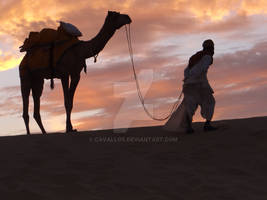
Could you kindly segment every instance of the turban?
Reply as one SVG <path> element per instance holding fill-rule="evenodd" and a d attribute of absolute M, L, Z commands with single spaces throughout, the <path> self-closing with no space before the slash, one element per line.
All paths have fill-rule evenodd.
<path fill-rule="evenodd" d="M 214 42 L 210 39 L 206 40 L 205 40 L 202 45 L 204 49 L 207 49 L 211 47 L 214 47 Z"/>

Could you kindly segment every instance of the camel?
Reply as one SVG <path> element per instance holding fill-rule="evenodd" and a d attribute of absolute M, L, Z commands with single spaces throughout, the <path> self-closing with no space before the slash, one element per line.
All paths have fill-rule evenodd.
<path fill-rule="evenodd" d="M 68 50 L 66 52 L 59 63 L 54 67 L 53 72 L 51 72 L 51 68 L 47 68 L 39 70 L 29 70 L 25 73 L 20 73 L 21 92 L 22 96 L 23 104 L 23 114 L 22 116 L 24 120 L 27 132 L 27 135 L 30 135 L 29 120 L 28 110 L 29 104 L 29 98 L 31 90 L 34 104 L 34 112 L 33 116 L 41 130 L 43 135 L 47 133 L 44 127 L 41 119 L 40 110 L 40 98 L 42 94 L 43 89 L 44 79 L 50 79 L 57 78 L 61 80 L 64 96 L 64 102 L 66 114 L 66 133 L 75 132 L 78 130 L 74 129 L 71 122 L 71 113 L 73 106 L 73 102 L 75 91 L 79 82 L 82 69 L 86 72 L 86 65 L 85 61 L 87 58 L 94 57 L 101 51 L 102 51 L 107 43 L 118 29 L 127 24 L 131 24 L 131 20 L 129 16 L 125 14 L 121 14 L 117 12 L 108 11 L 104 24 L 99 32 L 93 39 L 86 41 L 81 41 L 76 45 Z M 25 56 L 27 56 L 27 52 Z M 52 89 L 52 83 L 51 86 Z"/>

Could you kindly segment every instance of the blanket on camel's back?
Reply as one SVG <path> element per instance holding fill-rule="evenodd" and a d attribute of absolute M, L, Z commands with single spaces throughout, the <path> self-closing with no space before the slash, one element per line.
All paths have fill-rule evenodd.
<path fill-rule="evenodd" d="M 39 32 L 30 32 L 29 37 L 25 39 L 24 44 L 20 48 L 21 53 L 25 51 L 27 52 L 20 64 L 19 68 L 21 78 L 25 73 L 27 71 L 33 71 L 41 69 L 49 68 L 52 70 L 60 62 L 61 58 L 67 50 L 76 44 L 80 42 L 77 35 L 71 34 L 65 30 L 62 26 L 62 21 L 57 30 L 47 28 L 43 29 Z"/>

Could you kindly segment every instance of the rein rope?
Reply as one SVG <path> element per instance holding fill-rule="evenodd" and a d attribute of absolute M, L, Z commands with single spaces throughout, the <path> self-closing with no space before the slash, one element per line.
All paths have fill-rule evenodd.
<path fill-rule="evenodd" d="M 128 28 L 125 24 L 126 35 L 128 46 L 131 63 L 133 71 L 134 77 L 136 84 L 137 92 L 142 105 L 144 110 L 149 117 L 154 120 L 159 121 L 163 121 L 169 118 L 178 107 L 179 101 L 180 101 L 182 96 L 182 92 L 181 92 L 177 101 L 173 104 L 172 109 L 171 109 L 169 114 L 166 116 L 162 118 L 158 118 L 153 116 L 148 110 L 145 105 L 145 101 L 143 95 L 142 95 L 138 79 L 135 68 L 132 45 L 131 32 L 130 23 Z"/>

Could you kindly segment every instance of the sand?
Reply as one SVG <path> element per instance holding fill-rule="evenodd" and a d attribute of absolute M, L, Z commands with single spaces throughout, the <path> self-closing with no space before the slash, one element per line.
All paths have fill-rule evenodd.
<path fill-rule="evenodd" d="M 267 200 L 267 117 L 254 118 L 223 121 L 216 121 L 215 125 L 221 127 L 219 131 L 206 133 L 202 131 L 202 123 L 194 123 L 197 134 L 189 135 L 164 132 L 161 127 L 153 127 L 133 128 L 124 133 L 116 133 L 112 130 L 85 132 L 74 134 L 58 134 L 23 136 L 0 137 L 0 189 L 1 199 L 25 199 L 29 200 L 56 199 L 75 199 L 90 200 L 99 199 L 104 200 L 113 199 L 134 200 L 139 199 L 150 200 L 183 199 L 188 200 L 192 199 L 205 200 L 252 200 Z"/>

